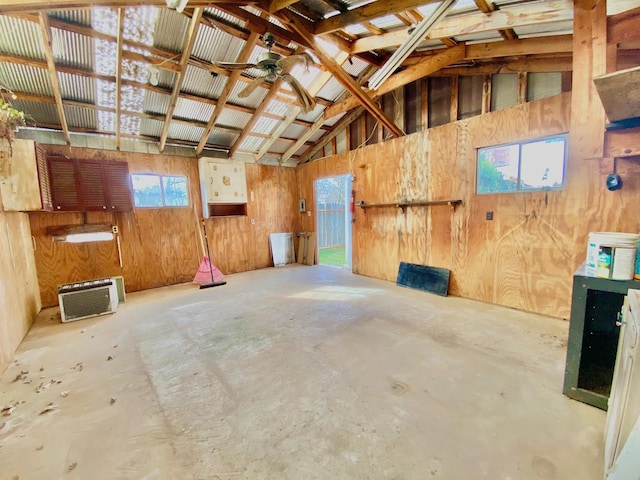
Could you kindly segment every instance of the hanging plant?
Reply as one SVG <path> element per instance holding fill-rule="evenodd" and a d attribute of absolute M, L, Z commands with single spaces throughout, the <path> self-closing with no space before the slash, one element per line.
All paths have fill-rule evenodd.
<path fill-rule="evenodd" d="M 34 123 L 32 118 L 28 115 L 14 107 L 9 100 L 9 98 L 15 99 L 15 95 L 10 90 L 0 87 L 0 139 L 5 139 L 8 146 L 9 155 L 12 153 L 12 142 L 18 128 L 30 125 Z"/>

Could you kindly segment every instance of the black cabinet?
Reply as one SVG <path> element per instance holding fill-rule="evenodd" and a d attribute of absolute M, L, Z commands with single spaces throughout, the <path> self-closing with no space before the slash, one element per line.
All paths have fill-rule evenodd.
<path fill-rule="evenodd" d="M 570 323 L 563 393 L 572 398 L 602 409 L 606 410 L 613 377 L 619 334 L 619 318 L 628 289 L 640 289 L 640 282 L 632 280 L 624 281 L 585 276 L 585 268 L 583 264 L 574 275 Z"/>

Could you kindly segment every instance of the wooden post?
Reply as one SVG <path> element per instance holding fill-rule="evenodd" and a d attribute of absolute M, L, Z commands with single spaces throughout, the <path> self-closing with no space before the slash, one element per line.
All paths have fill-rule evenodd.
<path fill-rule="evenodd" d="M 528 76 L 527 72 L 519 72 L 518 75 L 518 104 L 522 104 L 527 102 L 528 80 Z"/>
<path fill-rule="evenodd" d="M 481 114 L 489 113 L 491 110 L 492 81 L 492 75 L 485 75 L 483 78 L 483 86 L 482 99 Z"/>

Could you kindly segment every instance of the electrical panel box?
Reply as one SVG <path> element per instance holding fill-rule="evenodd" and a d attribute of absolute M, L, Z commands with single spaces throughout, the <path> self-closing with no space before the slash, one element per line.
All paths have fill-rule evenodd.
<path fill-rule="evenodd" d="M 245 166 L 244 162 L 205 158 L 200 158 L 199 163 L 199 169 L 204 217 L 246 215 L 247 195 Z"/>

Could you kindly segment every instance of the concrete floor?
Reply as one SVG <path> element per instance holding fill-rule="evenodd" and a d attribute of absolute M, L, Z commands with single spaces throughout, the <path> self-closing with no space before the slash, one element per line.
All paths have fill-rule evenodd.
<path fill-rule="evenodd" d="M 227 276 L 227 286 L 203 290 L 187 284 L 129 295 L 117 314 L 61 325 L 56 308 L 43 311 L 18 350 L 14 362 L 0 378 L 0 407 L 17 404 L 11 414 L 0 419 L 0 479 L 293 479 L 449 479 L 453 480 L 602 479 L 604 412 L 561 395 L 568 326 L 566 322 L 453 297 L 444 298 L 355 275 L 333 267 L 294 265 Z M 51 403 L 56 408 L 40 414 Z"/>

